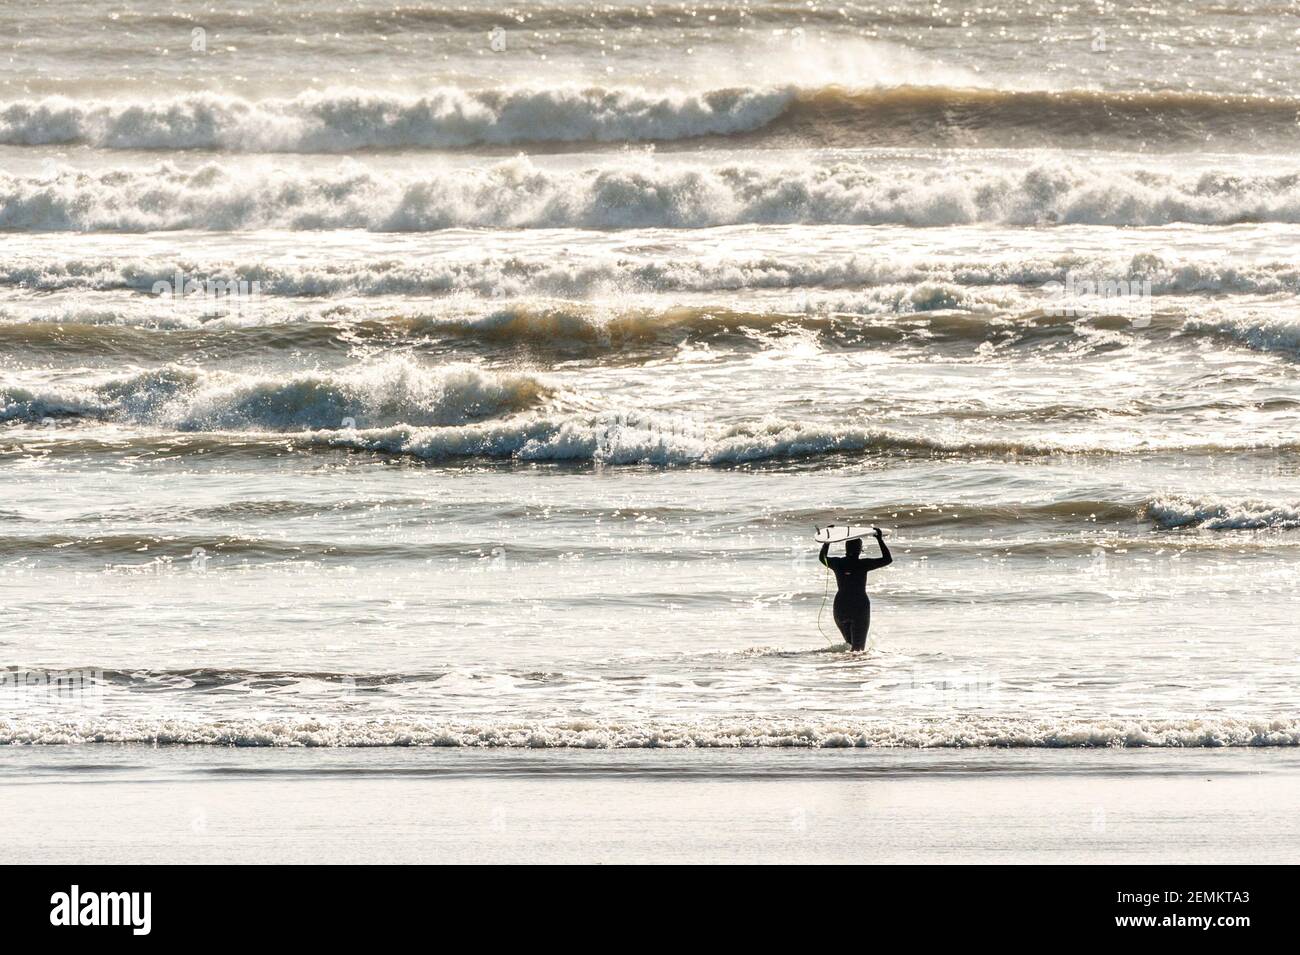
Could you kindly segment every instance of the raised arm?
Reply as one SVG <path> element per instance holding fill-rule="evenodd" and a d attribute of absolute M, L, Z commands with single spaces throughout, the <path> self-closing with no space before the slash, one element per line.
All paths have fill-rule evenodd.
<path fill-rule="evenodd" d="M 875 528 L 875 535 L 881 554 L 880 558 L 862 558 L 862 561 L 868 564 L 868 570 L 872 570 L 882 568 L 892 563 L 892 556 L 883 538 L 883 533 L 879 528 Z"/>
<path fill-rule="evenodd" d="M 830 545 L 828 541 L 822 545 L 819 554 L 819 562 L 828 567 L 830 566 L 827 560 Z"/>

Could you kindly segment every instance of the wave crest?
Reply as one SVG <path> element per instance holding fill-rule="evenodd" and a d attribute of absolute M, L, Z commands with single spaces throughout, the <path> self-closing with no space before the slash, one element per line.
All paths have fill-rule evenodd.
<path fill-rule="evenodd" d="M 727 135 L 760 128 L 779 116 L 794 96 L 791 90 L 756 88 L 655 92 L 632 88 L 476 89 L 440 88 L 418 98 L 360 92 L 308 92 L 291 99 L 252 100 L 197 93 L 168 100 L 127 103 L 72 100 L 60 97 L 14 102 L 0 110 L 0 144 L 19 145 L 83 144 L 106 149 L 196 149 L 241 152 L 343 153 L 366 149 L 399 148 L 439 148 L 557 142 L 615 142 L 683 139 L 708 135 Z"/>
<path fill-rule="evenodd" d="M 1207 140 L 1224 139 L 1236 144 L 1294 142 L 1298 103 L 1292 99 L 1188 92 L 1033 91 L 945 85 L 881 85 L 879 76 L 873 86 L 738 86 L 716 89 L 655 91 L 632 87 L 569 86 L 489 89 L 437 88 L 420 97 L 347 90 L 305 93 L 293 98 L 253 100 L 207 93 L 125 103 L 49 98 L 11 102 L 0 110 L 0 143 L 12 145 L 83 144 L 105 149 L 195 149 L 246 152 L 340 153 L 366 149 L 495 147 L 553 143 L 673 142 L 711 136 L 841 147 L 947 145 L 993 147 L 1147 145 L 1202 146 Z"/>
<path fill-rule="evenodd" d="M 317 372 L 268 377 L 201 370 L 176 364 L 96 384 L 35 389 L 13 386 L 0 390 L 0 421 L 39 421 L 45 418 L 88 417 L 168 428 L 178 431 L 255 430 L 280 432 L 382 426 L 397 423 L 449 426 L 518 411 L 539 403 L 550 391 L 539 379 L 524 374 L 496 374 L 468 365 L 426 369 L 404 359 L 391 359 L 345 372 Z"/>
<path fill-rule="evenodd" d="M 395 428 L 322 436 L 327 445 L 437 459 L 464 457 L 501 458 L 523 461 L 571 461 L 610 465 L 646 464 L 663 466 L 684 465 L 720 466 L 874 451 L 1007 454 L 1047 453 L 1050 449 L 1027 442 L 988 440 L 951 440 L 877 429 L 859 428 L 772 419 L 755 424 L 709 425 L 670 415 L 636 412 L 608 412 L 564 417 L 541 416 L 448 428 Z"/>
<path fill-rule="evenodd" d="M 1300 321 L 1282 316 L 1252 315 L 1191 319 L 1184 325 L 1184 331 L 1192 335 L 1201 334 L 1221 336 L 1254 350 L 1264 352 L 1275 352 L 1300 357 Z"/>
<path fill-rule="evenodd" d="M 1283 530 L 1300 528 L 1300 503 L 1282 504 L 1258 500 L 1244 500 L 1232 501 L 1174 496 L 1154 500 L 1146 506 L 1146 516 L 1158 527 L 1163 529 L 1196 528 L 1211 530 Z"/>

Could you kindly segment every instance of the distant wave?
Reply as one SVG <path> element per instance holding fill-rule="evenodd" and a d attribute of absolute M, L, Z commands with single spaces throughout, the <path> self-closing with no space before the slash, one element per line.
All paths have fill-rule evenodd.
<path fill-rule="evenodd" d="M 0 255 L 0 286 L 35 292 L 131 290 L 148 293 L 157 282 L 172 282 L 178 269 L 192 277 L 259 282 L 262 296 L 303 297 L 467 294 L 496 300 L 529 297 L 586 299 L 619 293 L 707 292 L 836 289 L 940 283 L 964 289 L 994 286 L 1036 287 L 1068 277 L 1150 281 L 1153 295 L 1200 293 L 1261 294 L 1300 293 L 1300 264 L 1287 260 L 1260 260 L 1237 264 L 1162 257 L 1147 253 L 1124 257 L 1059 254 L 1012 256 L 1000 260 L 939 258 L 906 260 L 866 253 L 802 255 L 793 249 L 789 255 L 678 258 L 670 256 L 578 256 L 562 261 L 540 255 L 490 255 L 466 260 L 410 261 L 392 257 L 363 258 L 318 264 L 118 257 L 44 258 Z M 882 311 L 874 298 L 807 301 L 804 311 Z M 898 310 L 934 310 L 954 289 L 930 289 L 938 298 L 928 306 L 908 291 Z M 174 308 L 167 320 L 197 325 L 198 309 Z M 258 304 L 255 300 L 245 309 L 255 318 Z M 970 297 L 958 292 L 954 307 Z"/>
<path fill-rule="evenodd" d="M 64 171 L 34 176 L 0 175 L 0 230 L 19 231 L 286 230 L 361 229 L 390 232 L 417 232 L 456 228 L 700 228 L 742 224 L 898 224 L 925 228 L 971 224 L 1152 226 L 1181 222 L 1216 225 L 1250 222 L 1300 223 L 1300 173 L 1246 175 L 1226 172 L 1185 174 L 1147 168 L 1097 168 L 1068 162 L 1027 167 L 883 169 L 857 160 L 789 167 L 759 164 L 687 167 L 670 159 L 632 156 L 582 170 L 542 169 L 523 157 L 422 175 L 384 175 L 352 167 L 333 173 L 286 172 L 211 163 L 190 171 L 166 163 L 154 170 Z"/>
<path fill-rule="evenodd" d="M 344 34 L 408 32 L 417 36 L 454 31 L 485 34 L 504 23 L 510 28 L 514 15 L 510 8 L 446 3 L 414 4 L 359 4 L 277 8 L 275 23 L 266 25 L 291 37 L 303 31 Z M 723 0 L 691 3 L 690 16 L 719 29 L 752 27 L 757 21 L 775 28 L 817 24 L 838 25 L 844 22 L 844 11 L 834 7 L 791 6 L 783 1 L 750 3 L 740 6 Z M 123 9 L 115 20 L 138 29 L 205 27 L 210 30 L 237 30 L 248 27 L 248 14 L 242 9 L 217 6 L 193 12 L 168 8 Z M 651 5 L 606 5 L 599 7 L 599 26 L 605 31 L 642 29 L 648 31 L 676 26 L 676 9 Z M 527 8 L 527 30 L 589 31 L 593 24 L 593 8 L 589 3 L 555 0 Z M 873 22 L 892 25 L 945 27 L 956 23 L 960 15 L 946 9 L 882 7 L 873 11 Z"/>
<path fill-rule="evenodd" d="M 1094 720 L 972 717 L 896 723 L 845 719 L 723 719 L 688 722 L 603 722 L 596 720 L 476 724 L 402 718 L 376 720 L 296 718 L 199 720 L 82 718 L 74 721 L 0 718 L 0 744 L 122 743 L 286 747 L 426 746 L 430 747 L 599 749 L 884 748 L 1148 748 L 1292 747 L 1300 745 L 1300 722 L 1293 719 L 1249 719 L 1216 716 L 1199 718 L 1171 719 L 1101 717 Z"/>
<path fill-rule="evenodd" d="M 14 145 L 88 145 L 105 149 L 339 153 L 368 149 L 445 149 L 557 143 L 673 142 L 711 136 L 792 139 L 809 146 L 926 146 L 1197 145 L 1222 139 L 1236 149 L 1255 141 L 1295 141 L 1296 100 L 1183 92 L 1023 91 L 935 86 L 838 87 L 738 87 L 699 91 L 578 86 L 474 90 L 445 87 L 414 97 L 359 91 L 311 92 L 289 99 L 252 100 L 214 94 L 190 94 L 170 99 L 127 102 L 81 101 L 57 97 L 0 104 L 0 143 Z"/>
<path fill-rule="evenodd" d="M 204 370 L 176 365 L 92 384 L 29 388 L 13 385 L 0 388 L 0 421 L 40 422 L 45 419 L 90 418 L 168 428 L 180 431 L 257 430 L 277 432 L 376 426 L 387 423 L 450 425 L 522 410 L 539 402 L 549 391 L 540 380 L 524 374 L 493 374 L 468 365 L 426 369 L 402 359 L 390 359 L 345 372 L 319 372 L 265 377 Z"/>

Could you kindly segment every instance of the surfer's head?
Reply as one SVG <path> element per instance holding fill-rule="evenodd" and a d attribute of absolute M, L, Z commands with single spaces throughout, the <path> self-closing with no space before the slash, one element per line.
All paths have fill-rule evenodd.
<path fill-rule="evenodd" d="M 862 541 L 859 537 L 846 541 L 845 548 L 846 556 L 852 559 L 860 556 L 862 549 Z"/>

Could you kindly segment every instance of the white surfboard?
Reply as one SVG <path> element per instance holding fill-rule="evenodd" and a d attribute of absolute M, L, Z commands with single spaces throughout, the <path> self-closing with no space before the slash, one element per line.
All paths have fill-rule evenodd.
<path fill-rule="evenodd" d="M 815 538 L 816 543 L 837 543 L 849 540 L 868 537 L 874 535 L 874 530 L 870 527 L 866 527 L 843 525 L 829 525 L 816 529 Z"/>

